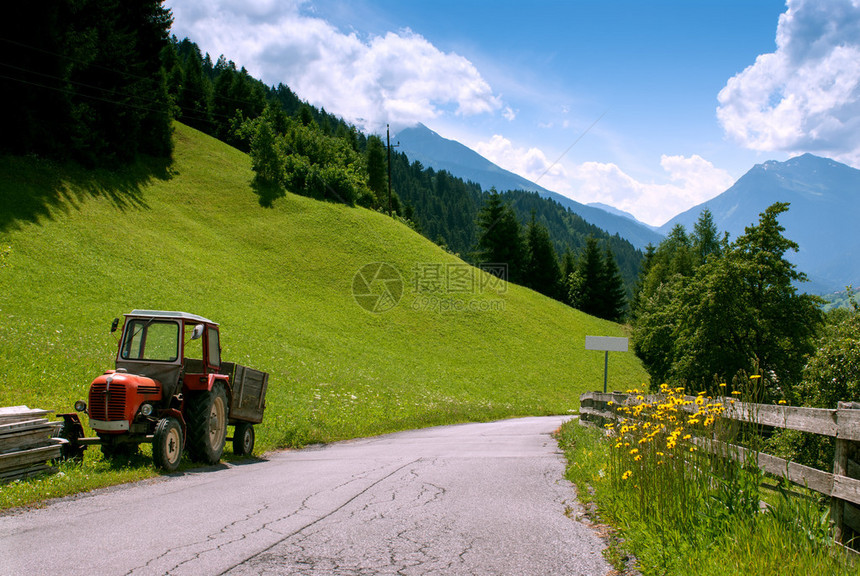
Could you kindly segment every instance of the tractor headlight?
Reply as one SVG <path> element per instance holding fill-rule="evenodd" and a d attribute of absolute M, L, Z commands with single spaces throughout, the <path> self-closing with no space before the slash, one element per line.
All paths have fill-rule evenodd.
<path fill-rule="evenodd" d="M 78 412 L 86 412 L 87 406 L 86 402 L 82 400 L 77 400 L 74 405 L 74 409 Z"/>
<path fill-rule="evenodd" d="M 143 416 L 147 416 L 147 417 L 151 415 L 153 411 L 153 407 L 151 404 L 145 403 L 140 407 L 140 412 Z"/>

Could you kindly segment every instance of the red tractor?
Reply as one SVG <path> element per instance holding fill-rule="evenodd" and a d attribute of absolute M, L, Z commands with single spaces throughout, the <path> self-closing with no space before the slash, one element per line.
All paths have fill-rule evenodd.
<path fill-rule="evenodd" d="M 255 439 L 254 425 L 263 421 L 268 374 L 232 363 L 222 362 L 218 324 L 200 316 L 181 312 L 135 310 L 126 315 L 116 359 L 116 369 L 107 371 L 90 384 L 88 402 L 75 402 L 76 411 L 88 414 L 90 427 L 96 432 L 96 437 L 84 437 L 83 427 L 77 413 L 63 414 L 60 435 L 69 441 L 64 448 L 66 457 L 80 457 L 87 445 L 100 444 L 105 457 L 135 453 L 140 443 L 152 443 L 152 454 L 155 465 L 167 471 L 176 471 L 185 449 L 192 460 L 213 464 L 220 460 L 227 438 L 228 424 L 234 426 L 233 447 L 234 454 L 251 454 Z M 110 331 L 116 331 L 120 319 L 115 319 Z"/>

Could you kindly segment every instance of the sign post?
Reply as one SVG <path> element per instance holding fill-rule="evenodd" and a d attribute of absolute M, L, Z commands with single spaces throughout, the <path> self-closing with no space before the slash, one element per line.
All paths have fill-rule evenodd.
<path fill-rule="evenodd" d="M 624 352 L 628 351 L 628 338 L 618 337 L 586 336 L 585 345 L 585 350 L 596 350 L 605 351 L 604 372 L 603 392 L 607 393 L 608 358 L 609 351 L 615 351 Z"/>

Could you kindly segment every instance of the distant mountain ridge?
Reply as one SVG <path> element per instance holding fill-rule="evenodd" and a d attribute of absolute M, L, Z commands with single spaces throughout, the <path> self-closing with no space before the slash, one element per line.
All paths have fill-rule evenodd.
<path fill-rule="evenodd" d="M 538 185 L 499 167 L 459 142 L 446 139 L 420 123 L 417 127 L 402 130 L 396 135 L 402 151 L 425 166 L 447 171 L 456 176 L 480 184 L 484 190 L 494 186 L 499 190 L 526 190 L 554 200 L 596 226 L 627 240 L 640 249 L 651 243 L 657 246 L 677 223 L 683 224 L 690 233 L 703 208 L 710 208 L 720 233 L 727 231 L 732 239 L 741 235 L 746 227 L 756 223 L 760 213 L 775 202 L 790 202 L 790 210 L 779 218 L 787 237 L 799 244 L 799 252 L 787 255 L 811 280 L 802 287 L 806 292 L 824 294 L 844 290 L 847 285 L 860 286 L 860 230 L 855 223 L 860 213 L 860 171 L 833 160 L 806 154 L 782 162 L 770 161 L 755 165 L 730 188 L 718 196 L 678 215 L 659 228 L 653 228 L 612 207 L 598 204 L 584 205 Z"/>
<path fill-rule="evenodd" d="M 422 124 L 401 130 L 396 135 L 401 150 L 413 161 L 418 160 L 422 165 L 438 170 L 445 170 L 462 179 L 480 184 L 485 191 L 494 186 L 498 191 L 523 190 L 537 193 L 543 197 L 550 198 L 577 214 L 590 223 L 612 234 L 617 234 L 641 250 L 649 243 L 656 245 L 664 239 L 661 234 L 629 216 L 621 215 L 599 207 L 582 204 L 560 194 L 553 192 L 498 166 L 459 142 L 442 137 Z"/>
<path fill-rule="evenodd" d="M 597 202 L 588 203 L 587 206 L 597 208 L 605 211 L 611 214 L 613 214 L 630 219 L 645 227 L 656 231 L 659 227 L 650 225 L 640 221 L 633 214 L 603 203 Z"/>
<path fill-rule="evenodd" d="M 860 286 L 860 235 L 856 220 L 860 214 L 860 171 L 830 159 L 805 154 L 782 162 L 770 161 L 754 166 L 731 187 L 720 195 L 678 215 L 658 229 L 666 235 L 676 224 L 682 224 L 690 233 L 703 208 L 709 209 L 719 230 L 728 232 L 733 240 L 743 233 L 745 228 L 756 223 L 760 213 L 775 202 L 789 202 L 791 208 L 779 218 L 786 237 L 798 243 L 800 252 L 787 255 L 811 280 L 802 287 L 808 292 L 823 293 L 841 291 L 848 285 Z"/>

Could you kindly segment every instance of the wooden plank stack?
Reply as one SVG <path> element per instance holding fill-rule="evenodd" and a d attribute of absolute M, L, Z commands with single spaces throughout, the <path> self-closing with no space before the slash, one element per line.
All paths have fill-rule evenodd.
<path fill-rule="evenodd" d="M 50 421 L 45 417 L 53 411 L 33 409 L 24 406 L 15 406 L 13 407 L 0 407 L 0 482 L 6 482 L 16 479 L 32 476 L 52 470 L 47 462 L 60 456 L 62 445 L 67 441 L 53 437 L 56 433 L 60 421 Z"/>

